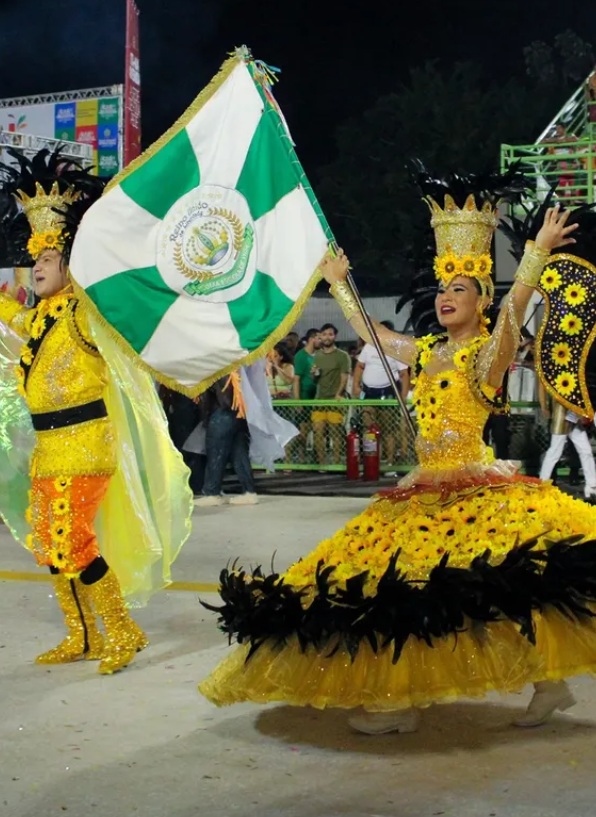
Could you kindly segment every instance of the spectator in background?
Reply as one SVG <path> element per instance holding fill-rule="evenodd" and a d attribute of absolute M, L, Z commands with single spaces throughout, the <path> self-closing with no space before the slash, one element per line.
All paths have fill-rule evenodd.
<path fill-rule="evenodd" d="M 530 404 L 537 402 L 537 379 L 535 371 L 533 351 L 534 339 L 526 328 L 522 327 L 520 331 L 522 336 L 514 361 L 509 368 L 507 376 L 507 390 L 511 406 L 508 426 L 509 430 L 508 442 L 509 455 L 523 461 L 525 473 L 532 476 L 538 476 L 540 466 L 541 446 L 541 438 L 538 433 L 535 408 Z M 502 450 L 502 441 L 497 445 Z"/>
<path fill-rule="evenodd" d="M 394 392 L 375 346 L 366 342 L 358 356 L 354 372 L 351 396 L 355 399 L 395 399 Z M 381 438 L 383 457 L 390 464 L 395 462 L 398 437 L 401 450 L 406 445 L 404 419 L 401 412 L 396 406 L 379 408 L 368 406 L 362 409 L 363 426 L 368 427 L 377 419 L 381 430 Z M 401 395 L 405 402 L 410 389 L 409 367 L 394 358 L 386 357 L 395 379 L 399 384 Z M 394 324 L 390 321 L 380 321 L 388 329 L 394 332 Z"/>
<path fill-rule="evenodd" d="M 521 402 L 534 402 L 537 398 L 537 381 L 535 373 L 534 354 L 534 337 L 524 325 L 520 330 L 521 338 L 515 359 L 510 368 L 509 396 L 512 401 Z M 533 409 L 528 409 L 528 414 L 533 414 Z"/>
<path fill-rule="evenodd" d="M 266 367 L 266 377 L 270 395 L 273 400 L 286 399 L 290 399 L 293 393 L 294 373 L 293 358 L 284 342 L 279 342 L 273 348 L 267 356 Z"/>
<path fill-rule="evenodd" d="M 315 398 L 317 385 L 313 376 L 314 358 L 315 352 L 321 347 L 320 331 L 315 328 L 310 328 L 306 333 L 303 347 L 298 350 L 294 358 L 293 398 L 297 400 L 310 400 Z M 296 412 L 296 423 L 301 433 L 296 441 L 296 445 L 299 449 L 299 456 L 304 460 L 306 456 L 306 451 L 308 436 L 311 429 L 309 410 L 301 407 Z"/>
<path fill-rule="evenodd" d="M 315 352 L 312 372 L 317 385 L 316 400 L 342 400 L 347 396 L 346 389 L 348 377 L 351 372 L 351 360 L 348 354 L 336 346 L 337 329 L 332 323 L 326 323 L 320 329 L 321 348 Z M 342 456 L 344 436 L 343 432 L 344 412 L 336 407 L 322 407 L 311 414 L 316 454 L 319 463 L 324 463 L 326 454 L 326 433 L 328 429 L 336 461 Z"/>
<path fill-rule="evenodd" d="M 282 341 L 293 357 L 299 349 L 300 343 L 300 338 L 297 332 L 293 331 L 288 333 Z"/>
<path fill-rule="evenodd" d="M 197 401 L 162 385 L 159 389 L 159 393 L 167 419 L 170 436 L 175 447 L 181 453 L 186 464 L 190 471 L 189 483 L 194 495 L 198 495 L 202 488 L 204 475 L 205 457 L 185 450 L 183 446 L 187 439 L 201 419 L 201 411 Z"/>
<path fill-rule="evenodd" d="M 292 356 L 284 342 L 278 342 L 267 355 L 265 373 L 269 393 L 272 400 L 287 400 L 293 397 L 294 368 Z M 285 460 L 290 461 L 296 444 L 293 440 L 285 449 Z M 282 412 L 283 416 L 294 423 L 294 408 L 288 408 Z"/>
<path fill-rule="evenodd" d="M 348 349 L 348 353 L 352 360 L 352 365 L 354 369 L 358 360 L 358 357 L 365 345 L 364 341 L 360 338 L 358 338 L 355 344 L 351 345 Z"/>
<path fill-rule="evenodd" d="M 491 446 L 497 459 L 501 460 L 505 460 L 509 459 L 509 454 L 511 437 L 510 416 L 508 410 L 501 413 L 490 413 L 486 422 L 483 434 L 483 438 L 486 444 Z M 503 402 L 508 406 L 509 380 L 509 370 L 505 373 L 499 393 L 501 394 Z"/>
<path fill-rule="evenodd" d="M 202 395 L 200 399 L 203 421 L 206 427 L 205 445 L 206 449 L 206 466 L 202 494 L 194 503 L 202 507 L 223 505 L 227 501 L 232 505 L 246 505 L 259 503 L 249 455 L 249 436 L 248 427 L 239 400 L 238 392 L 239 386 L 234 386 L 234 375 L 221 378 Z M 241 485 L 242 493 L 230 497 L 224 496 L 222 490 L 225 471 L 228 460 L 231 460 L 233 469 Z"/>
<path fill-rule="evenodd" d="M 315 364 L 315 352 L 320 348 L 321 344 L 320 331 L 315 328 L 311 328 L 306 332 L 304 345 L 296 354 L 294 358 L 294 369 L 293 392 L 294 399 L 299 400 L 305 400 L 314 399 L 316 394 L 317 385 L 313 377 L 313 368 Z"/>
<path fill-rule="evenodd" d="M 557 157 L 557 170 L 562 171 L 558 180 L 558 194 L 562 199 L 575 197 L 579 192 L 575 189 L 577 181 L 577 173 L 581 164 L 576 160 L 564 158 L 576 150 L 569 145 L 570 142 L 578 142 L 578 136 L 568 133 L 566 127 L 562 122 L 558 122 L 555 126 L 555 132 L 554 136 L 543 139 L 542 143 L 549 146 L 548 153 Z"/>
<path fill-rule="evenodd" d="M 353 395 L 353 386 L 356 367 L 358 361 L 358 357 L 364 346 L 364 341 L 360 338 L 358 338 L 356 343 L 350 346 L 347 351 L 350 357 L 351 363 L 351 369 L 346 388 L 348 394 Z"/>

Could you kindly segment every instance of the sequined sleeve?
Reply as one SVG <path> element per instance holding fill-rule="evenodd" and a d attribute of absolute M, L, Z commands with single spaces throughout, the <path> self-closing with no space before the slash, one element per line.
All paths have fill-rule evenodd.
<path fill-rule="evenodd" d="M 394 332 L 388 329 L 378 322 L 373 320 L 372 322 L 384 352 L 388 356 L 398 360 L 409 367 L 413 366 L 416 360 L 418 353 L 416 343 L 413 337 Z M 355 331 L 365 342 L 373 344 L 373 341 L 367 329 L 363 318 L 359 314 L 353 316 L 350 320 L 350 324 Z"/>
<path fill-rule="evenodd" d="M 28 339 L 34 310 L 23 306 L 6 294 L 0 292 L 0 320 L 6 324 L 18 335 L 24 339 Z"/>
<path fill-rule="evenodd" d="M 477 371 L 479 382 L 498 388 L 501 384 L 505 374 L 514 360 L 519 344 L 520 330 L 531 294 L 530 288 L 516 282 L 503 301 L 496 324 L 490 339 L 479 352 L 477 363 Z"/>
<path fill-rule="evenodd" d="M 520 328 L 523 322 L 527 308 L 550 255 L 549 250 L 530 241 L 528 241 L 516 272 L 514 284 L 502 304 L 496 326 L 490 339 L 479 353 L 476 368 L 479 383 L 499 389 L 504 376 L 515 357 L 520 342 Z"/>

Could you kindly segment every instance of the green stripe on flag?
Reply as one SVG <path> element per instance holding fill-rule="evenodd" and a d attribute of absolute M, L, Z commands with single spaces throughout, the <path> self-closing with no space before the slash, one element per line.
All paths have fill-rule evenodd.
<path fill-rule="evenodd" d="M 157 218 L 163 219 L 172 205 L 182 196 L 200 184 L 200 169 L 186 129 L 182 129 L 159 150 L 156 154 L 123 180 L 120 185 L 123 191 L 140 206 Z"/>
<path fill-rule="evenodd" d="M 236 188 L 247 200 L 254 221 L 274 208 L 281 199 L 298 186 L 299 179 L 290 157 L 288 149 L 278 130 L 279 119 L 275 113 L 266 109 L 259 122 L 252 139 Z"/>
<path fill-rule="evenodd" d="M 241 347 L 251 351 L 259 347 L 272 331 L 277 328 L 295 303 L 283 293 L 272 278 L 268 275 L 257 271 L 252 286 L 244 295 L 228 304 L 231 319 L 238 333 Z"/>
<path fill-rule="evenodd" d="M 87 287 L 86 292 L 96 305 L 100 313 L 131 346 L 140 355 L 171 305 L 178 299 L 179 295 L 168 287 L 155 266 L 121 272 Z M 142 304 L 138 298 L 142 293 Z"/>

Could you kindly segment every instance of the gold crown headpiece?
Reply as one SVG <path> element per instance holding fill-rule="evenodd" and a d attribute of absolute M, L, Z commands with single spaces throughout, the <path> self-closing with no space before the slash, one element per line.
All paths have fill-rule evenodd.
<path fill-rule="evenodd" d="M 476 205 L 474 194 L 468 195 L 462 208 L 458 207 L 451 195 L 445 194 L 443 208 L 430 195 L 424 198 L 431 211 L 431 225 L 434 230 L 437 252 L 434 263 L 435 275 L 446 287 L 454 277 L 461 275 L 476 278 L 485 292 L 492 298 L 494 288 L 491 278 L 492 262 L 490 251 L 493 235 L 499 223 L 499 219 L 495 209 L 487 200 L 479 210 Z"/>
<path fill-rule="evenodd" d="M 29 196 L 22 190 L 17 190 L 14 195 L 20 203 L 31 228 L 31 236 L 27 243 L 27 249 L 34 261 L 45 249 L 55 249 L 62 253 L 64 246 L 64 234 L 65 220 L 62 212 L 66 206 L 74 202 L 80 197 L 80 193 L 69 187 L 66 191 L 60 192 L 58 181 L 54 181 L 48 193 L 38 181 L 35 185 L 35 196 Z"/>

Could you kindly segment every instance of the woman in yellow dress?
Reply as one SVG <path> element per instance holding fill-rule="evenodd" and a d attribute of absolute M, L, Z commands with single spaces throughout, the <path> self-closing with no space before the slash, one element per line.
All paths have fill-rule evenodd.
<path fill-rule="evenodd" d="M 439 281 L 435 313 L 446 334 L 413 339 L 373 323 L 386 353 L 409 366 L 416 378 L 414 394 L 418 426 L 416 444 L 419 466 L 390 491 L 380 493 L 365 511 L 279 576 L 223 570 L 221 578 L 220 628 L 241 644 L 198 687 L 217 706 L 246 701 L 354 709 L 350 722 L 355 729 L 371 734 L 416 730 L 422 707 L 463 697 L 482 696 L 491 690 L 514 691 L 533 681 L 536 693 L 518 725 L 536 725 L 575 702 L 563 678 L 596 669 L 596 626 L 588 608 L 596 592 L 596 543 L 583 541 L 596 530 L 596 510 L 559 492 L 553 485 L 517 475 L 514 463 L 496 460 L 481 436 L 489 412 L 498 408 L 501 381 L 515 354 L 525 311 L 552 249 L 575 243 L 567 215 L 556 207 L 548 210 L 535 242 L 528 244 L 492 335 L 487 332 L 485 313 L 492 299 L 490 244 L 498 221 L 494 199 L 480 194 L 448 196 L 440 203 L 427 195 L 438 249 L 434 267 Z M 323 261 L 322 271 L 352 328 L 368 342 L 368 333 L 346 279 L 349 263 L 342 251 Z"/>

